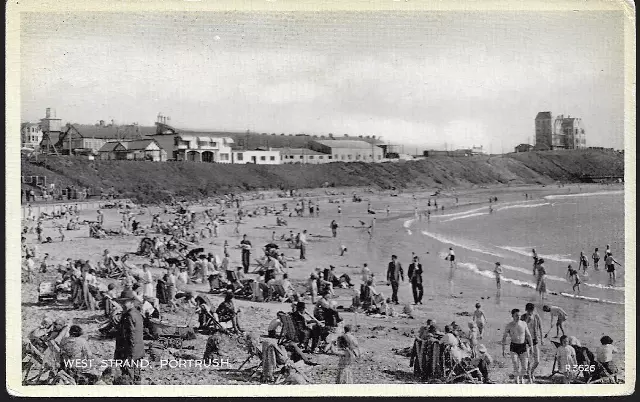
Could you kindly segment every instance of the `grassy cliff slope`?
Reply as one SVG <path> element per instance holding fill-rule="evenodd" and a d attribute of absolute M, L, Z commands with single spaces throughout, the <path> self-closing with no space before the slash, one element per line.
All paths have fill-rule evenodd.
<path fill-rule="evenodd" d="M 575 182 L 584 180 L 584 175 L 599 176 L 624 176 L 624 157 L 619 152 L 598 150 L 577 150 L 521 153 L 501 156 L 445 157 L 403 162 L 373 164 L 339 162 L 320 165 L 235 165 L 176 162 L 93 161 L 72 157 L 47 157 L 46 161 L 32 162 L 22 161 L 22 174 L 47 176 L 47 182 L 62 186 L 73 185 L 106 191 L 111 188 L 122 195 L 146 202 L 165 200 L 172 196 L 197 198 L 235 191 L 267 189 L 312 188 L 327 186 L 375 186 L 381 188 L 423 186 L 441 187 L 504 184 L 544 184 L 558 181 Z"/>

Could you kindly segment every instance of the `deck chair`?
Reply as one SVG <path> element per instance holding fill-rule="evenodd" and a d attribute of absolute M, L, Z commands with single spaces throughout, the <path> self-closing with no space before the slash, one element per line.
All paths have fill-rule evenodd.
<path fill-rule="evenodd" d="M 552 379 L 555 375 L 563 375 L 563 373 L 559 371 L 560 367 L 557 361 L 557 358 L 554 352 L 554 361 L 552 367 L 551 374 L 550 374 L 544 378 L 548 379 Z M 556 348 L 557 349 L 562 344 L 560 342 L 552 340 L 550 340 L 551 342 Z"/>
<path fill-rule="evenodd" d="M 287 342 L 292 341 L 298 344 L 299 340 L 298 333 L 292 318 L 288 313 L 280 317 L 282 324 L 281 332 L 278 338 L 277 343 L 281 345 Z"/>
<path fill-rule="evenodd" d="M 482 383 L 482 375 L 479 369 L 471 364 L 471 359 L 467 356 L 457 355 L 452 346 L 447 346 L 444 351 L 445 356 L 443 360 L 445 364 L 445 383 L 451 383 L 456 382 L 461 379 L 474 383 Z"/>
<path fill-rule="evenodd" d="M 587 380 L 587 384 L 600 384 L 604 383 L 606 384 L 610 383 L 617 384 L 618 382 L 618 372 L 609 373 L 600 361 L 594 360 L 596 367 L 595 373 Z"/>
<path fill-rule="evenodd" d="M 262 372 L 261 381 L 264 382 L 278 384 L 283 382 L 292 364 L 284 347 L 275 340 L 266 338 L 262 340 Z"/>
<path fill-rule="evenodd" d="M 258 372 L 262 366 L 262 355 L 262 346 L 257 338 L 253 338 L 247 337 L 246 342 L 247 351 L 249 355 L 245 361 L 241 364 L 237 370 L 241 372 L 243 367 L 254 357 L 259 359 L 259 362 L 255 365 L 244 370 L 249 372 L 249 379 L 253 378 Z"/>

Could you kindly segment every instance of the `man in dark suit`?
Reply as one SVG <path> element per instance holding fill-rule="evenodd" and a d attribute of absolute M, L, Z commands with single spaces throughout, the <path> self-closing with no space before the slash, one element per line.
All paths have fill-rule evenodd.
<path fill-rule="evenodd" d="M 123 376 L 129 376 L 135 385 L 141 383 L 140 361 L 144 356 L 143 327 L 143 318 L 140 312 L 135 306 L 135 293 L 130 289 L 125 289 L 118 300 L 123 306 L 123 310 L 120 323 L 116 337 L 116 343 L 114 359 L 123 361 L 121 369 Z"/>
<path fill-rule="evenodd" d="M 414 304 L 422 304 L 423 291 L 422 270 L 422 265 L 420 264 L 417 256 L 413 256 L 413 262 L 409 266 L 407 275 L 412 287 L 413 296 L 414 300 Z"/>
<path fill-rule="evenodd" d="M 404 281 L 404 275 L 403 270 L 401 264 L 397 260 L 397 256 L 392 254 L 392 261 L 389 263 L 387 273 L 387 284 L 392 286 L 392 300 L 396 305 L 399 304 L 397 292 L 398 292 L 399 282 L 400 280 Z"/>

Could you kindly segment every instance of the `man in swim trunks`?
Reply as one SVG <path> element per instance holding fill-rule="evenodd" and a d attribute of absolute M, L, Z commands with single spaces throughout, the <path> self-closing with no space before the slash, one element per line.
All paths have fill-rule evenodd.
<path fill-rule="evenodd" d="M 507 336 L 509 336 L 511 341 L 510 346 L 511 357 L 514 369 L 516 383 L 524 383 L 524 379 L 529 369 L 528 361 L 529 359 L 529 353 L 528 346 L 532 346 L 532 336 L 526 323 L 520 319 L 520 309 L 514 309 L 511 311 L 512 321 L 506 325 L 502 340 L 502 350 L 503 358 L 505 355 L 505 349 Z M 530 372 L 529 377 L 531 378 Z"/>
<path fill-rule="evenodd" d="M 557 317 L 556 324 L 556 337 L 558 337 L 561 330 L 564 336 L 565 332 L 562 324 L 567 320 L 568 315 L 564 310 L 559 307 L 555 306 L 551 306 L 543 305 L 543 311 L 550 313 L 551 318 L 550 327 L 553 323 L 554 317 Z"/>
<path fill-rule="evenodd" d="M 608 252 L 605 258 L 605 265 L 606 269 L 609 274 L 609 285 L 612 286 L 614 285 L 616 280 L 615 271 L 615 267 L 614 263 L 615 264 L 621 265 L 613 258 L 612 253 Z"/>
<path fill-rule="evenodd" d="M 544 345 L 542 330 L 542 326 L 540 317 L 535 310 L 535 305 L 532 303 L 527 303 L 525 307 L 525 314 L 522 315 L 521 320 L 527 324 L 532 337 L 532 348 L 531 348 L 533 363 L 532 361 L 529 368 L 530 380 L 533 383 L 535 379 L 534 373 L 540 362 L 540 345 Z"/>
<path fill-rule="evenodd" d="M 572 288 L 575 296 L 577 289 L 577 293 L 580 294 L 580 286 L 581 282 L 578 271 L 574 269 L 569 264 L 567 274 L 567 279 L 574 284 Z"/>
<path fill-rule="evenodd" d="M 598 248 L 595 248 L 595 250 L 593 254 L 592 255 L 592 259 L 594 264 L 594 268 L 597 272 L 599 270 L 599 266 L 598 266 L 600 258 L 599 251 L 598 253 Z"/>

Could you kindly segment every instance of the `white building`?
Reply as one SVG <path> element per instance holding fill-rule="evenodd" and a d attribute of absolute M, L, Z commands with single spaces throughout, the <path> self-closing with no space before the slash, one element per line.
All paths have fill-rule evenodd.
<path fill-rule="evenodd" d="M 327 163 L 332 162 L 331 155 L 324 154 L 310 149 L 302 148 L 279 148 L 281 155 L 281 159 L 283 164 L 292 164 L 296 163 L 307 164 L 316 164 Z"/>
<path fill-rule="evenodd" d="M 21 147 L 31 148 L 36 150 L 39 149 L 41 141 L 42 141 L 43 133 L 41 126 L 37 123 L 22 123 L 21 128 Z"/>
<path fill-rule="evenodd" d="M 232 150 L 232 163 L 239 164 L 267 164 L 274 165 L 281 164 L 281 155 L 279 150 L 270 149 L 266 150 Z"/>

